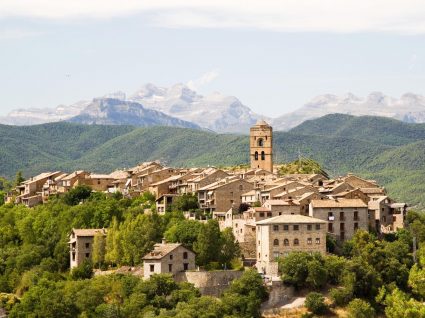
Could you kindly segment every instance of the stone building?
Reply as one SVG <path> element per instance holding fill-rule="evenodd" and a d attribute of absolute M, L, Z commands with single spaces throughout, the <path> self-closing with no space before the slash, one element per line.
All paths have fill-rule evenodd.
<path fill-rule="evenodd" d="M 170 273 L 174 275 L 179 272 L 193 270 L 195 269 L 195 253 L 185 247 L 179 243 L 168 243 L 163 240 L 163 242 L 155 245 L 153 250 L 149 253 L 145 255 L 143 259 L 144 263 L 144 277 L 147 278 L 154 274 Z"/>
<path fill-rule="evenodd" d="M 290 252 L 299 251 L 311 253 L 318 252 L 322 254 L 326 254 L 326 226 L 327 222 L 320 219 L 299 215 L 281 215 L 256 222 L 256 229 L 257 261 L 256 266 L 258 271 L 268 275 L 275 276 L 278 274 L 277 261 L 278 258 L 287 256 Z"/>
<path fill-rule="evenodd" d="M 273 164 L 272 141 L 272 136 L 273 134 L 272 127 L 263 120 L 259 120 L 256 125 L 250 128 L 250 150 L 251 168 L 256 169 L 263 169 L 270 172 L 273 172 Z"/>
<path fill-rule="evenodd" d="M 336 199 L 334 200 L 330 199 L 328 200 L 312 200 L 309 207 L 309 216 L 323 220 L 328 221 L 328 227 L 327 231 L 335 236 L 337 240 L 342 241 L 352 238 L 356 230 L 360 229 L 363 230 L 368 231 L 370 222 L 367 203 L 360 199 Z"/>
<path fill-rule="evenodd" d="M 71 269 L 83 263 L 87 259 L 91 259 L 92 255 L 92 248 L 94 237 L 97 233 L 101 233 L 102 235 L 106 235 L 106 229 L 72 229 L 69 242 L 70 248 L 70 267 Z"/>
<path fill-rule="evenodd" d="M 254 189 L 254 185 L 242 179 L 229 177 L 211 184 L 198 190 L 198 199 L 201 209 L 208 212 L 227 212 L 231 207 L 237 208 L 241 203 L 241 195 Z"/>

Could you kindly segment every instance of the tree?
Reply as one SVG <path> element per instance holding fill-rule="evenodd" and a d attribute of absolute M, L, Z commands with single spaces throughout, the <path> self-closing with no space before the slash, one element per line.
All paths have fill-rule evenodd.
<path fill-rule="evenodd" d="M 308 264 L 312 257 L 306 253 L 300 252 L 292 252 L 287 256 L 280 260 L 279 261 L 279 269 L 282 274 L 282 280 L 287 283 L 294 285 L 296 287 L 300 287 L 304 285 L 308 276 Z"/>
<path fill-rule="evenodd" d="M 323 263 L 316 259 L 312 259 L 314 260 L 309 261 L 307 266 L 308 270 L 308 275 L 306 279 L 306 283 L 308 283 L 311 287 L 315 289 L 319 289 L 325 286 L 327 282 L 328 274 L 326 269 L 323 264 Z"/>
<path fill-rule="evenodd" d="M 231 228 L 226 228 L 225 230 L 221 232 L 221 246 L 220 261 L 221 263 L 226 265 L 226 268 L 230 267 L 231 260 L 240 256 L 240 248 L 238 243 L 235 238 L 235 237 Z"/>
<path fill-rule="evenodd" d="M 367 302 L 358 298 L 351 301 L 348 306 L 348 317 L 351 318 L 370 318 L 375 317 L 375 311 L 371 305 Z"/>
<path fill-rule="evenodd" d="M 80 203 L 81 201 L 86 199 L 90 197 L 92 190 L 89 186 L 85 185 L 79 185 L 77 186 L 66 193 L 63 198 L 63 202 L 68 205 L 76 205 Z"/>
<path fill-rule="evenodd" d="M 204 266 L 219 259 L 221 250 L 221 236 L 219 226 L 217 220 L 208 220 L 208 222 L 204 225 L 202 230 L 198 233 L 197 240 L 193 246 L 195 253 L 197 254 L 196 261 L 198 265 Z"/>
<path fill-rule="evenodd" d="M 323 314 L 327 311 L 328 307 L 325 303 L 323 295 L 319 293 L 313 292 L 312 292 L 307 295 L 305 302 L 305 305 L 308 310 L 314 314 L 318 315 Z"/>
<path fill-rule="evenodd" d="M 420 318 L 425 317 L 425 306 L 421 302 L 417 301 L 409 296 L 408 294 L 404 293 L 397 288 L 390 293 L 385 296 L 385 300 L 383 302 L 385 306 L 385 311 L 386 317 L 391 318 Z"/>
<path fill-rule="evenodd" d="M 23 178 L 22 171 L 18 171 L 16 174 L 13 186 L 16 187 L 20 185 L 21 183 L 25 181 L 25 178 Z"/>
<path fill-rule="evenodd" d="M 238 208 L 238 213 L 241 214 L 246 211 L 250 208 L 250 205 L 246 203 L 241 203 Z"/>
<path fill-rule="evenodd" d="M 267 293 L 261 277 L 255 270 L 251 269 L 243 273 L 241 278 L 234 280 L 230 286 L 225 292 L 222 297 L 224 307 L 227 314 L 236 317 L 244 317 L 248 318 L 255 317 L 261 317 L 260 310 L 261 304 L 267 297 Z"/>
<path fill-rule="evenodd" d="M 106 239 L 104 234 L 102 233 L 96 233 L 93 240 L 92 253 L 92 259 L 93 263 L 98 265 L 98 268 L 100 268 L 102 264 L 103 264 L 105 260 L 106 244 Z"/>
<path fill-rule="evenodd" d="M 86 259 L 83 263 L 78 266 L 73 268 L 71 271 L 70 275 L 72 279 L 77 280 L 88 279 L 92 277 L 93 275 L 92 265 L 91 261 L 87 260 Z"/>
<path fill-rule="evenodd" d="M 172 210 L 183 211 L 191 211 L 195 210 L 199 208 L 198 198 L 196 195 L 192 194 L 184 194 L 178 197 L 177 197 L 175 201 L 172 205 Z"/>
<path fill-rule="evenodd" d="M 106 242 L 105 247 L 105 261 L 114 264 L 119 264 L 121 260 L 122 256 L 122 252 L 120 236 L 119 229 L 119 224 L 116 218 L 113 218 L 111 225 L 107 232 Z"/>
<path fill-rule="evenodd" d="M 329 175 L 324 171 L 319 163 L 309 158 L 301 158 L 299 159 L 294 161 L 286 164 L 284 164 L 280 167 L 279 172 L 280 175 L 291 174 L 300 174 L 298 173 L 305 174 L 321 174 L 326 177 Z"/>
<path fill-rule="evenodd" d="M 425 297 L 425 269 L 419 267 L 416 263 L 410 270 L 409 278 L 408 282 L 414 293 L 424 299 Z"/>
<path fill-rule="evenodd" d="M 194 220 L 189 220 L 183 219 L 185 220 L 180 220 L 175 224 L 168 228 L 164 235 L 168 242 L 177 242 L 181 243 L 186 247 L 193 250 L 193 243 L 197 240 L 199 233 L 203 230 L 203 225 L 201 222 Z"/>

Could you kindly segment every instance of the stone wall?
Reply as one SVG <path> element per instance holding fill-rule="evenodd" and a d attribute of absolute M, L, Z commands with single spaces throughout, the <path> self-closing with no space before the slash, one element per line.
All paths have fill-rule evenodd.
<path fill-rule="evenodd" d="M 243 273 L 243 271 L 225 270 L 227 271 L 190 271 L 182 272 L 175 274 L 175 282 L 188 282 L 194 284 L 200 291 L 202 295 L 206 295 L 219 297 L 230 284 L 233 280 L 239 278 Z"/>
<path fill-rule="evenodd" d="M 261 307 L 262 311 L 269 309 L 274 309 L 272 308 L 280 307 L 290 302 L 294 295 L 294 289 L 292 286 L 288 286 L 284 285 L 281 281 L 273 281 L 271 286 L 268 287 L 269 296 L 268 300 L 263 303 Z"/>

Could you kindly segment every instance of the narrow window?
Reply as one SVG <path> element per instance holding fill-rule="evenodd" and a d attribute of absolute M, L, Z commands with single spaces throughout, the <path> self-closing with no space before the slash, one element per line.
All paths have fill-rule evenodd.
<path fill-rule="evenodd" d="M 279 240 L 278 239 L 274 239 L 273 244 L 274 246 L 278 246 L 279 244 Z"/>
<path fill-rule="evenodd" d="M 189 266 L 188 265 L 190 264 L 187 263 L 182 264 L 184 265 L 184 270 L 187 271 Z"/>
<path fill-rule="evenodd" d="M 273 225 L 273 229 L 274 231 L 278 231 L 279 230 L 279 226 L 277 225 Z"/>
<path fill-rule="evenodd" d="M 284 246 L 289 246 L 289 240 L 288 239 L 284 239 Z"/>
<path fill-rule="evenodd" d="M 298 231 L 299 229 L 299 225 L 294 225 L 293 228 L 294 231 Z"/>
<path fill-rule="evenodd" d="M 354 223 L 354 230 L 355 232 L 358 228 L 358 223 L 356 223 L 358 222 Z"/>
<path fill-rule="evenodd" d="M 261 153 L 261 160 L 265 160 L 265 153 L 263 150 Z"/>
<path fill-rule="evenodd" d="M 256 151 L 254 155 L 255 160 L 257 161 L 258 159 L 258 152 Z"/>
<path fill-rule="evenodd" d="M 316 240 L 315 241 L 318 246 L 320 243 L 320 238 L 316 238 Z"/>
<path fill-rule="evenodd" d="M 86 250 L 87 249 L 90 247 L 90 243 L 85 243 Z"/>
<path fill-rule="evenodd" d="M 333 232 L 333 223 L 328 223 L 328 232 Z"/>
<path fill-rule="evenodd" d="M 316 230 L 320 230 L 321 227 L 320 224 L 316 224 L 315 226 Z"/>
<path fill-rule="evenodd" d="M 310 224 L 307 225 L 307 230 L 310 231 L 312 230 L 312 225 Z"/>
<path fill-rule="evenodd" d="M 258 139 L 258 142 L 257 143 L 259 147 L 263 147 L 264 146 L 264 142 L 262 138 Z"/>
<path fill-rule="evenodd" d="M 168 264 L 169 273 L 170 272 L 172 272 L 172 264 Z"/>
<path fill-rule="evenodd" d="M 150 265 L 150 272 L 154 272 L 154 265 Z"/>
<path fill-rule="evenodd" d="M 307 238 L 307 243 L 308 245 L 312 245 L 312 238 Z"/>
<path fill-rule="evenodd" d="M 289 225 L 284 225 L 283 227 L 284 231 L 288 231 L 289 229 Z"/>
<path fill-rule="evenodd" d="M 298 239 L 294 239 L 294 245 L 299 245 L 299 240 Z"/>
<path fill-rule="evenodd" d="M 173 254 L 170 254 L 169 257 L 170 260 L 173 260 Z"/>
<path fill-rule="evenodd" d="M 90 253 L 86 253 L 85 256 L 87 258 L 91 257 L 90 256 Z"/>
<path fill-rule="evenodd" d="M 183 259 L 188 259 L 188 254 L 189 253 L 185 252 L 183 254 Z"/>

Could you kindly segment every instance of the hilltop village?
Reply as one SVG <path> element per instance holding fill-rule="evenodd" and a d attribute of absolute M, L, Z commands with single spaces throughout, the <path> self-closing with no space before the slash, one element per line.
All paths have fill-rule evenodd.
<path fill-rule="evenodd" d="M 372 180 L 366 180 L 352 174 L 332 179 L 320 174 L 298 174 L 280 175 L 273 163 L 273 129 L 262 119 L 250 129 L 250 168 L 225 170 L 212 167 L 187 169 L 166 167 L 157 162 L 146 162 L 125 171 L 116 171 L 110 174 L 96 174 L 85 171 L 76 171 L 68 174 L 60 171 L 43 173 L 23 182 L 7 196 L 6 202 L 21 203 L 30 207 L 46 202 L 50 196 L 64 194 L 78 186 L 85 185 L 98 192 L 114 193 L 119 192 L 125 196 L 134 197 L 150 191 L 155 197 L 157 214 L 166 214 L 180 196 L 191 194 L 197 197 L 199 208 L 204 212 L 198 221 L 205 222 L 205 218 L 217 219 L 221 229 L 231 228 L 240 248 L 244 262 L 255 266 L 260 273 L 272 276 L 278 276 L 277 259 L 283 257 L 294 251 L 326 253 L 326 236 L 330 235 L 337 241 L 342 242 L 353 237 L 356 230 L 374 231 L 379 234 L 394 232 L 404 226 L 407 204 L 393 201 L 387 194 L 385 189 Z M 148 277 L 154 273 L 176 273 L 195 269 L 196 255 L 180 244 L 164 242 L 154 246 L 153 251 L 144 257 L 144 276 Z M 96 233 L 106 234 L 107 229 L 74 229 L 70 235 L 70 265 L 72 269 L 91 257 L 91 247 Z M 189 219 L 197 219 L 193 212 L 187 211 L 184 216 Z"/>

